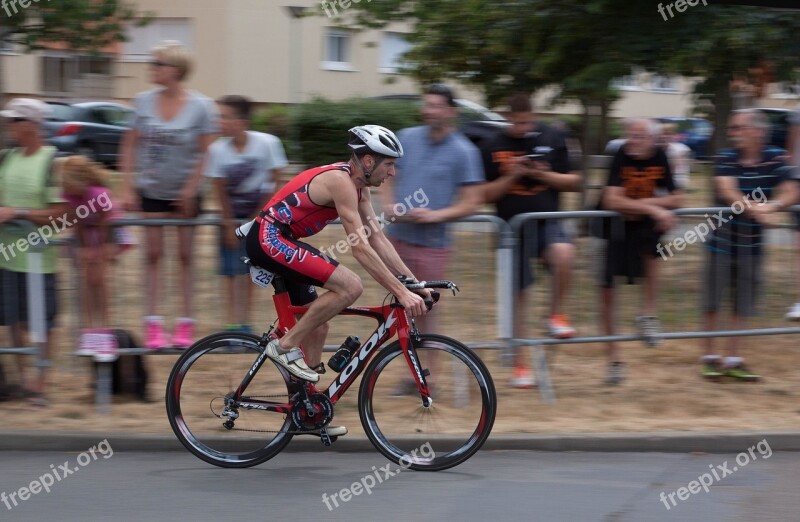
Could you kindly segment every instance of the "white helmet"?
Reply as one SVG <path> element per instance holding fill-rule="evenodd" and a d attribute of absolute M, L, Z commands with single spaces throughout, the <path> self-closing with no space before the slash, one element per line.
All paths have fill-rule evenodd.
<path fill-rule="evenodd" d="M 363 125 L 349 129 L 349 140 L 348 145 L 354 151 L 359 151 L 366 148 L 371 152 L 380 155 L 395 158 L 401 158 L 403 155 L 403 148 L 396 136 L 393 132 L 386 128 L 378 125 Z"/>

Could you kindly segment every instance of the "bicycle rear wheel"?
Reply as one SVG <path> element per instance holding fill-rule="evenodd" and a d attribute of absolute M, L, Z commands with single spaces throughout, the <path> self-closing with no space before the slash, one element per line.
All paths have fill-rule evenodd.
<path fill-rule="evenodd" d="M 398 340 L 381 350 L 366 370 L 361 384 L 359 396 L 359 412 L 364 430 L 375 447 L 389 459 L 411 469 L 425 471 L 438 471 L 458 465 L 478 451 L 490 434 L 495 417 L 497 405 L 496 391 L 490 373 L 479 357 L 459 341 L 441 335 L 421 335 L 421 343 L 414 343 L 422 368 L 431 372 L 427 379 L 434 404 L 427 408 L 423 407 L 420 395 Z"/>
<path fill-rule="evenodd" d="M 166 408 L 170 424 L 179 441 L 194 455 L 213 465 L 231 468 L 244 468 L 262 463 L 279 453 L 291 440 L 292 421 L 289 415 L 272 411 L 239 408 L 234 428 L 230 431 L 222 425 L 228 418 L 221 418 L 226 396 L 232 395 L 263 350 L 257 336 L 235 333 L 217 333 L 200 340 L 182 354 L 171 371 L 166 387 Z M 285 371 L 267 358 L 247 388 L 241 400 L 254 399 L 282 403 L 289 403 L 289 378 Z"/>

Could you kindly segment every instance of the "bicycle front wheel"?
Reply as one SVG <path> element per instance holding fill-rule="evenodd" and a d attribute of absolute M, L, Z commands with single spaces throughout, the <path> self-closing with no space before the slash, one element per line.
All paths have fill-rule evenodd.
<path fill-rule="evenodd" d="M 197 457 L 216 466 L 232 468 L 250 467 L 264 462 L 280 452 L 293 437 L 290 433 L 292 422 L 289 415 L 272 411 L 238 408 L 233 428 L 229 429 L 223 425 L 230 417 L 222 416 L 226 397 L 231 397 L 262 352 L 257 336 L 234 333 L 217 333 L 200 340 L 182 354 L 171 371 L 166 388 L 166 408 L 171 427 L 182 444 Z M 264 362 L 243 394 L 241 402 L 249 399 L 283 403 L 289 403 L 288 373 L 266 357 Z"/>
<path fill-rule="evenodd" d="M 479 357 L 459 341 L 441 335 L 423 335 L 415 346 L 422 368 L 430 372 L 427 380 L 433 401 L 429 407 L 425 408 L 398 340 L 379 352 L 366 370 L 361 384 L 359 398 L 359 411 L 363 427 L 371 442 L 381 453 L 394 462 L 414 470 L 435 471 L 443 470 L 460 464 L 477 452 L 489 436 L 495 419 L 497 404 L 496 392 L 490 373 Z"/>

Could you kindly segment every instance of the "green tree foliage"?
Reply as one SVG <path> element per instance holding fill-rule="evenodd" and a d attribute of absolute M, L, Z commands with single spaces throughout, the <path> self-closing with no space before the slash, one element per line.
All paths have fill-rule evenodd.
<path fill-rule="evenodd" d="M 449 78 L 481 88 L 491 104 L 513 91 L 532 92 L 546 86 L 555 86 L 557 90 L 555 101 L 576 100 L 584 106 L 586 115 L 597 114 L 602 118 L 601 129 L 606 127 L 606 116 L 619 95 L 611 86 L 612 79 L 627 75 L 635 65 L 653 72 L 703 78 L 696 86 L 696 95 L 710 102 L 716 110 L 718 124 L 730 110 L 729 83 L 736 71 L 745 71 L 765 57 L 776 63 L 777 79 L 788 77 L 800 58 L 797 35 L 800 28 L 800 14 L 757 8 L 698 4 L 665 20 L 658 11 L 656 2 L 632 2 L 628 0 L 516 0 L 427 0 L 423 2 L 410 0 L 375 1 L 353 4 L 356 26 L 379 28 L 392 21 L 412 22 L 415 28 L 409 36 L 413 48 L 407 58 L 412 64 L 408 70 L 421 81 Z M 601 130 L 598 141 L 606 139 Z"/>
<path fill-rule="evenodd" d="M 28 0 L 29 6 L 24 8 L 20 0 L 8 0 L 2 4 L 4 10 L 0 12 L 0 33 L 5 41 L 20 45 L 27 51 L 42 49 L 46 44 L 56 43 L 65 44 L 72 50 L 90 51 L 96 50 L 116 41 L 125 41 L 124 24 L 133 21 L 140 25 L 147 23 L 149 16 L 136 12 L 135 7 L 118 0 Z"/>

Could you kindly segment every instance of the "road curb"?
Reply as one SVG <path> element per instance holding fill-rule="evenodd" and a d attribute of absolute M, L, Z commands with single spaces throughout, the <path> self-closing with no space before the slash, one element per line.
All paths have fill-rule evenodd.
<path fill-rule="evenodd" d="M 800 451 L 800 432 L 659 432 L 653 433 L 546 434 L 499 434 L 491 436 L 484 445 L 483 450 L 514 450 L 560 452 L 565 451 L 605 452 L 654 452 L 677 453 L 701 452 L 708 453 L 739 453 L 765 439 L 773 451 Z M 81 452 L 106 439 L 114 451 L 143 451 L 157 452 L 186 450 L 172 434 L 155 434 L 0 431 L 0 451 L 52 451 Z M 324 448 L 318 438 L 303 436 L 295 437 L 285 451 L 294 452 L 320 451 L 353 452 L 374 452 L 374 448 L 365 436 L 354 435 L 341 438 L 331 448 Z M 420 446 L 429 441 L 435 450 L 437 442 L 446 445 L 449 439 L 440 437 L 429 439 L 416 436 L 407 440 Z"/>

